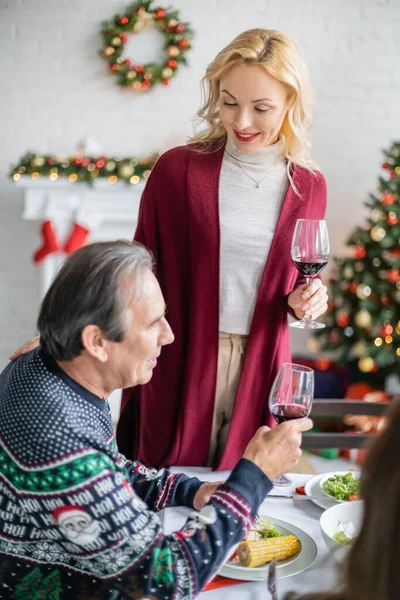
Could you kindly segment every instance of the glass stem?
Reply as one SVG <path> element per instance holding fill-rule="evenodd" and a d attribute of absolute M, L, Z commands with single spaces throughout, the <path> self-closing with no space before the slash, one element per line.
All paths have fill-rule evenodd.
<path fill-rule="evenodd" d="M 302 320 L 306 323 L 310 323 L 311 321 L 311 311 L 309 310 L 307 310 L 304 315 L 304 316 Z M 313 279 L 312 277 L 306 276 L 306 281 L 308 287 L 311 283 Z M 308 298 L 307 302 L 309 300 Z"/>

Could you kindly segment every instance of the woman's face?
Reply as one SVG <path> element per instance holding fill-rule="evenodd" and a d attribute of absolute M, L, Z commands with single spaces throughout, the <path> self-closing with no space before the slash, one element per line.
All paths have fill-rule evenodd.
<path fill-rule="evenodd" d="M 257 65 L 239 64 L 230 68 L 220 80 L 220 115 L 223 126 L 239 151 L 245 153 L 251 153 L 264 146 L 270 145 L 276 142 L 287 110 L 288 88 L 270 75 L 261 67 Z"/>

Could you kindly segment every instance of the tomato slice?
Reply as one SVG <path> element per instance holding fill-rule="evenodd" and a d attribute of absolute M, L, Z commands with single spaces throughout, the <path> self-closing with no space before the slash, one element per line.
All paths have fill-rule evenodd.
<path fill-rule="evenodd" d="M 348 500 L 351 501 L 356 501 L 360 499 L 360 496 L 357 494 L 349 494 Z"/>
<path fill-rule="evenodd" d="M 305 490 L 304 486 L 298 486 L 300 487 L 296 487 L 296 493 L 301 495 L 305 495 Z"/>

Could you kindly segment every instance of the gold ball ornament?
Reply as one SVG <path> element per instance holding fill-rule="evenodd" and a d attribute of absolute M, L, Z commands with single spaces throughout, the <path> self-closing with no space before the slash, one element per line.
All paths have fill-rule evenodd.
<path fill-rule="evenodd" d="M 45 162 L 45 158 L 41 156 L 38 156 L 34 158 L 31 163 L 34 168 L 35 166 L 35 168 L 43 166 Z"/>
<path fill-rule="evenodd" d="M 396 174 L 399 175 L 400 173 L 400 166 L 396 166 L 395 169 L 394 168 Z"/>
<path fill-rule="evenodd" d="M 116 50 L 112 47 L 110 46 L 106 48 L 105 48 L 103 52 L 104 56 L 108 57 L 112 55 L 115 51 Z"/>
<path fill-rule="evenodd" d="M 346 266 L 343 271 L 343 274 L 346 279 L 351 279 L 354 275 L 354 271 L 351 266 Z"/>
<path fill-rule="evenodd" d="M 385 220 L 386 216 L 386 213 L 385 213 L 378 208 L 376 208 L 371 211 L 371 219 L 375 222 L 377 222 L 381 220 Z"/>
<path fill-rule="evenodd" d="M 113 171 L 115 169 L 116 165 L 115 161 L 109 160 L 111 161 L 107 161 L 104 168 L 105 168 L 106 171 L 109 172 Z"/>
<path fill-rule="evenodd" d="M 129 71 L 126 76 L 128 80 L 132 80 L 136 78 L 137 76 L 137 75 L 136 71 L 132 70 L 133 71 Z"/>
<path fill-rule="evenodd" d="M 371 229 L 370 233 L 371 239 L 376 242 L 379 242 L 383 240 L 386 234 L 386 233 L 385 229 L 379 226 L 375 226 Z"/>
<path fill-rule="evenodd" d="M 125 163 L 121 165 L 120 165 L 118 169 L 118 173 L 120 177 L 126 178 L 130 178 L 133 174 L 134 172 L 134 168 L 129 164 Z"/>
<path fill-rule="evenodd" d="M 320 342 L 316 339 L 314 338 L 310 338 L 307 343 L 307 350 L 313 353 L 317 353 L 320 349 Z"/>
<path fill-rule="evenodd" d="M 363 300 L 370 296 L 371 294 L 371 289 L 370 287 L 365 285 L 366 284 L 360 284 L 357 288 L 356 293 L 357 297 Z"/>
<path fill-rule="evenodd" d="M 374 360 L 370 357 L 362 357 L 358 362 L 358 366 L 361 372 L 368 373 L 372 371 L 374 367 Z"/>
<path fill-rule="evenodd" d="M 358 327 L 363 328 L 368 328 L 371 324 L 371 316 L 370 312 L 364 309 L 362 309 L 355 314 L 355 322 Z"/>
<path fill-rule="evenodd" d="M 178 47 L 174 46 L 170 46 L 168 49 L 168 55 L 173 58 L 179 55 L 180 52 Z"/>
<path fill-rule="evenodd" d="M 117 46 L 121 45 L 122 42 L 120 38 L 116 36 L 116 37 L 113 38 L 111 42 L 112 46 Z"/>
<path fill-rule="evenodd" d="M 352 349 L 352 353 L 355 358 L 358 358 L 364 355 L 365 353 L 365 343 L 362 339 L 355 344 L 354 345 Z"/>
<path fill-rule="evenodd" d="M 171 27 L 176 27 L 174 26 L 178 25 L 178 21 L 175 19 L 170 19 L 168 22 L 168 26 Z"/>
<path fill-rule="evenodd" d="M 168 68 L 163 69 L 162 73 L 162 77 L 165 79 L 169 79 L 173 74 L 173 70 L 172 69 L 167 67 Z"/>
<path fill-rule="evenodd" d="M 132 88 L 136 91 L 140 91 L 142 89 L 142 85 L 141 82 L 137 81 L 132 84 Z"/>
<path fill-rule="evenodd" d="M 373 266 L 375 267 L 379 267 L 381 264 L 381 260 L 378 258 L 374 258 L 372 261 Z"/>

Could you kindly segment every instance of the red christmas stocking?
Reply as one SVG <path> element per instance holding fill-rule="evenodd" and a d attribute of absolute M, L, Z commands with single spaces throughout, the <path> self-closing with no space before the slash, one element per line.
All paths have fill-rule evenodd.
<path fill-rule="evenodd" d="M 58 242 L 56 236 L 53 226 L 50 220 L 47 220 L 43 222 L 41 229 L 41 233 L 43 238 L 43 243 L 42 247 L 35 252 L 33 256 L 33 261 L 36 265 L 40 263 L 50 254 L 60 250 L 60 247 Z"/>
<path fill-rule="evenodd" d="M 89 233 L 89 230 L 83 226 L 77 223 L 75 223 L 70 235 L 64 247 L 64 251 L 67 253 L 71 253 L 83 246 Z"/>

